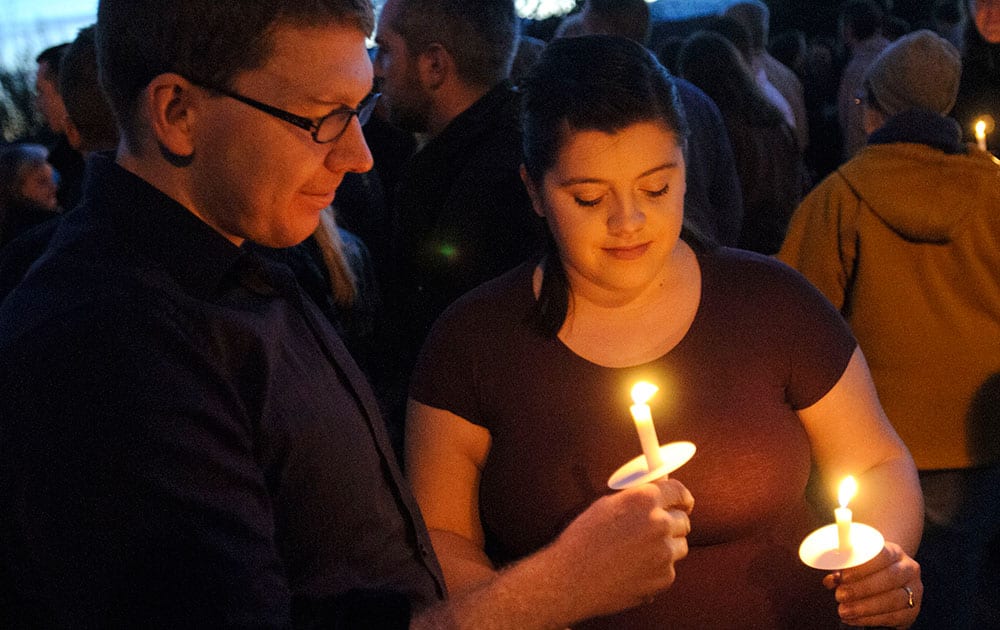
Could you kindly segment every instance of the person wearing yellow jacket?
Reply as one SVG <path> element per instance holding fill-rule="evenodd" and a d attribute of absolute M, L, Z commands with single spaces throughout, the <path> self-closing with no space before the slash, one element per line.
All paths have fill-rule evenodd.
<path fill-rule="evenodd" d="M 860 102 L 869 136 L 866 148 L 815 187 L 795 211 L 778 257 L 804 274 L 844 314 L 866 356 L 884 409 L 911 452 L 920 472 L 927 516 L 919 555 L 925 586 L 923 609 L 914 628 L 987 628 L 1000 614 L 999 603 L 983 594 L 998 589 L 996 565 L 1000 558 L 1000 257 L 1000 162 L 974 145 L 962 144 L 959 125 L 946 116 L 954 104 L 962 65 L 957 49 L 940 37 L 923 29 L 902 38 L 883 51 L 868 73 Z"/>

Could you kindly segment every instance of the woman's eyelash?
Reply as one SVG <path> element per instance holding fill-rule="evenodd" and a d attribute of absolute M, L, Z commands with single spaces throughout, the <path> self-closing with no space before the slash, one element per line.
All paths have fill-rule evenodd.
<path fill-rule="evenodd" d="M 574 196 L 575 203 L 582 207 L 595 207 L 601 203 L 603 196 L 592 199 L 585 199 Z M 649 196 L 655 198 L 660 197 L 668 193 L 670 189 L 669 183 L 660 189 L 648 191 L 643 191 Z"/>

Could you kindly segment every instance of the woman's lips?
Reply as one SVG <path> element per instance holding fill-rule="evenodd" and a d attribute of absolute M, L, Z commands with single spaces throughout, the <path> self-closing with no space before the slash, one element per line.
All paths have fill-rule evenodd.
<path fill-rule="evenodd" d="M 612 257 L 621 260 L 634 260 L 639 258 L 650 248 L 650 242 L 642 244 L 624 247 L 611 247 L 603 249 Z"/>

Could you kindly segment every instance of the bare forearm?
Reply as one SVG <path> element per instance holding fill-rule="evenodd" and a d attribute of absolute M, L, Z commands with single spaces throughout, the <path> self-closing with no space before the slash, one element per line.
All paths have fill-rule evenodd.
<path fill-rule="evenodd" d="M 558 569 L 562 564 L 556 556 L 558 550 L 547 549 L 495 574 L 493 579 L 450 596 L 449 602 L 416 617 L 410 626 L 414 630 L 425 630 L 445 628 L 453 629 L 498 630 L 505 628 L 518 628 L 522 630 L 543 630 L 564 628 L 588 615 L 584 607 L 579 605 L 570 585 L 569 572 Z"/>
<path fill-rule="evenodd" d="M 454 597 L 458 595 L 492 580 L 496 577 L 496 571 L 492 563 L 480 546 L 463 536 L 448 531 L 433 529 L 429 533 L 450 595 Z"/>
<path fill-rule="evenodd" d="M 916 472 L 908 454 L 904 454 L 875 466 L 864 473 L 859 480 L 860 490 L 855 512 L 859 520 L 867 523 L 878 529 L 886 539 L 900 545 L 906 553 L 912 556 L 916 553 L 922 533 L 924 511 L 922 494 Z"/>

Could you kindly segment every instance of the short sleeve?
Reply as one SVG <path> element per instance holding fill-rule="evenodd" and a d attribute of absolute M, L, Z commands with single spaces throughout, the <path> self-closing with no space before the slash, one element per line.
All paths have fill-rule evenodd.
<path fill-rule="evenodd" d="M 489 400 L 482 390 L 488 387 L 495 396 L 517 396 L 515 391 L 506 391 L 503 378 L 497 378 L 499 373 L 511 366 L 509 357 L 520 356 L 538 341 L 528 338 L 525 324 L 534 306 L 534 298 L 531 289 L 531 275 L 534 265 L 525 263 L 478 287 L 452 304 L 434 324 L 420 352 L 411 381 L 409 394 L 411 398 L 423 404 L 452 412 L 466 420 L 488 428 L 483 400 Z"/>
<path fill-rule="evenodd" d="M 857 345 L 856 341 L 847 323 L 826 297 L 798 272 L 774 260 L 774 273 L 780 280 L 781 291 L 785 296 L 776 295 L 773 304 L 778 326 L 776 331 L 780 336 L 775 341 L 787 359 L 788 373 L 786 396 L 789 405 L 796 410 L 811 406 L 833 388 L 843 374 Z"/>
<path fill-rule="evenodd" d="M 422 348 L 412 376 L 409 394 L 413 400 L 429 406 L 449 411 L 475 424 L 479 417 L 476 390 L 477 367 L 480 357 L 477 351 L 482 344 L 477 335 L 474 310 L 466 303 L 459 303 L 450 308 L 437 320 Z"/>

